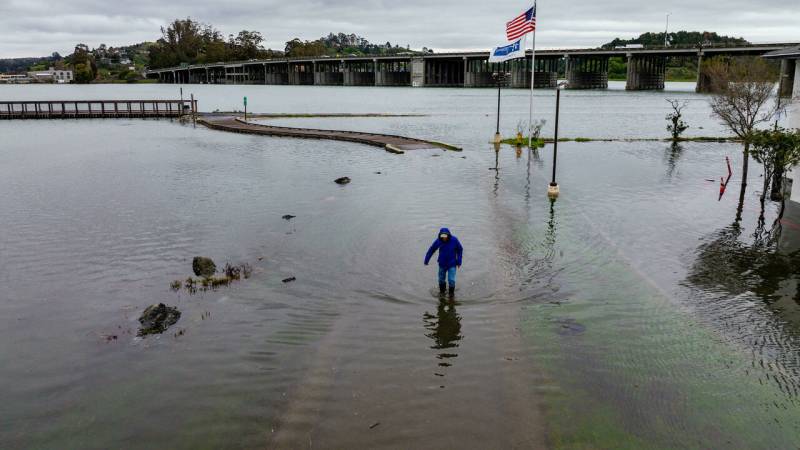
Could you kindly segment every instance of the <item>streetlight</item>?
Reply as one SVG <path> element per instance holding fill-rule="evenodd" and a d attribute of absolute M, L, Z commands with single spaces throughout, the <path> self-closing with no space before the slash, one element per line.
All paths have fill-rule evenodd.
<path fill-rule="evenodd" d="M 497 112 L 496 131 L 493 142 L 496 144 L 500 143 L 502 139 L 499 131 L 500 117 L 500 101 L 501 87 L 507 75 L 505 72 L 495 72 L 491 75 L 497 84 L 498 91 L 497 92 Z"/>
<path fill-rule="evenodd" d="M 559 114 L 560 104 L 560 93 L 563 87 L 567 86 L 567 82 L 561 82 L 556 87 L 556 104 L 555 115 L 554 138 L 553 161 L 552 179 L 548 187 L 548 197 L 554 198 L 558 196 L 560 191 L 559 186 L 556 182 L 557 153 L 558 137 Z"/>

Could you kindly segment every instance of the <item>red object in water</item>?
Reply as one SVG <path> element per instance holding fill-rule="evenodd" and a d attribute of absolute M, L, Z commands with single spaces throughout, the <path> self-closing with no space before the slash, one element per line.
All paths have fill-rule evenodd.
<path fill-rule="evenodd" d="M 726 162 L 728 170 L 728 173 L 727 178 L 720 177 L 720 187 L 718 201 L 721 200 L 722 197 L 724 193 L 728 183 L 732 175 L 732 171 L 729 158 L 726 155 Z"/>

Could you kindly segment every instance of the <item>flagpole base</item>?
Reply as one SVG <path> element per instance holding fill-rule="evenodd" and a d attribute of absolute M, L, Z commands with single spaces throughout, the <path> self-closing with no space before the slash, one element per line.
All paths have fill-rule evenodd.
<path fill-rule="evenodd" d="M 548 197 L 553 198 L 558 197 L 560 192 L 559 185 L 556 183 L 549 183 L 547 193 Z"/>

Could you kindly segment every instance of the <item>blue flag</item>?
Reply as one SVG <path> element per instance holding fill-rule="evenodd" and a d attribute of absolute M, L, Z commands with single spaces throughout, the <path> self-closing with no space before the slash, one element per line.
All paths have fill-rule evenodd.
<path fill-rule="evenodd" d="M 524 36 L 506 45 L 493 48 L 490 54 L 489 61 L 490 63 L 501 62 L 512 59 L 525 57 L 525 36 Z"/>

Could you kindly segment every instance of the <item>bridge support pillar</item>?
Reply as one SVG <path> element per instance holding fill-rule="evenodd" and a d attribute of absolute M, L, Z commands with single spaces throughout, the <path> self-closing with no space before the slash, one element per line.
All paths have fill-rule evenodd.
<path fill-rule="evenodd" d="M 464 75 L 464 58 L 436 58 L 425 61 L 424 76 L 424 86 L 447 87 L 460 87 L 465 84 Z"/>
<path fill-rule="evenodd" d="M 664 90 L 666 67 L 666 58 L 661 56 L 646 55 L 636 56 L 628 54 L 626 85 L 626 90 Z"/>
<path fill-rule="evenodd" d="M 698 93 L 708 93 L 712 90 L 710 77 L 704 72 L 704 67 L 703 54 L 698 55 L 697 70 L 697 78 L 695 91 Z"/>
<path fill-rule="evenodd" d="M 426 63 L 424 59 L 420 57 L 412 57 L 410 63 L 410 75 L 411 73 L 410 81 L 412 87 L 421 87 L 425 86 L 426 76 Z"/>
<path fill-rule="evenodd" d="M 796 74 L 798 67 L 798 60 L 788 59 L 782 59 L 781 62 L 778 92 L 781 97 L 792 98 L 794 87 L 797 81 L 796 78 Z"/>
<path fill-rule="evenodd" d="M 391 61 L 381 60 L 374 60 L 374 80 L 375 86 L 412 86 L 411 62 L 404 60 Z M 424 61 L 423 66 L 422 70 L 424 70 Z"/>
<path fill-rule="evenodd" d="M 608 87 L 608 57 L 604 56 L 566 56 L 566 77 L 568 82 L 567 89 L 604 89 Z"/>
<path fill-rule="evenodd" d="M 265 69 L 265 84 L 270 85 L 284 85 L 289 84 L 289 79 L 288 64 L 284 63 L 279 63 L 277 64 L 265 64 L 264 71 Z"/>
<path fill-rule="evenodd" d="M 492 75 L 495 71 L 500 70 L 500 65 L 504 63 L 489 63 L 487 59 L 466 59 L 464 62 L 465 66 L 464 81 L 464 87 L 489 87 L 495 85 Z"/>
<path fill-rule="evenodd" d="M 793 87 L 793 97 L 796 99 L 800 99 L 800 59 L 795 59 L 795 71 Z"/>
<path fill-rule="evenodd" d="M 339 61 L 327 61 L 323 62 L 317 62 L 314 66 L 314 85 L 340 86 L 343 85 L 343 75 L 342 68 L 343 62 Z"/>
<path fill-rule="evenodd" d="M 292 85 L 313 85 L 314 81 L 313 64 L 308 62 L 301 62 L 297 63 L 289 63 L 288 83 Z"/>
<path fill-rule="evenodd" d="M 561 58 L 548 58 L 538 57 L 535 61 L 534 88 L 552 88 L 556 87 L 557 83 L 558 65 Z M 531 59 L 527 58 L 524 60 L 512 60 L 511 69 L 511 80 L 510 87 L 519 88 L 530 88 L 531 76 Z"/>
<path fill-rule="evenodd" d="M 343 62 L 343 84 L 346 86 L 374 86 L 376 83 L 376 67 L 375 60 L 371 61 Z"/>

